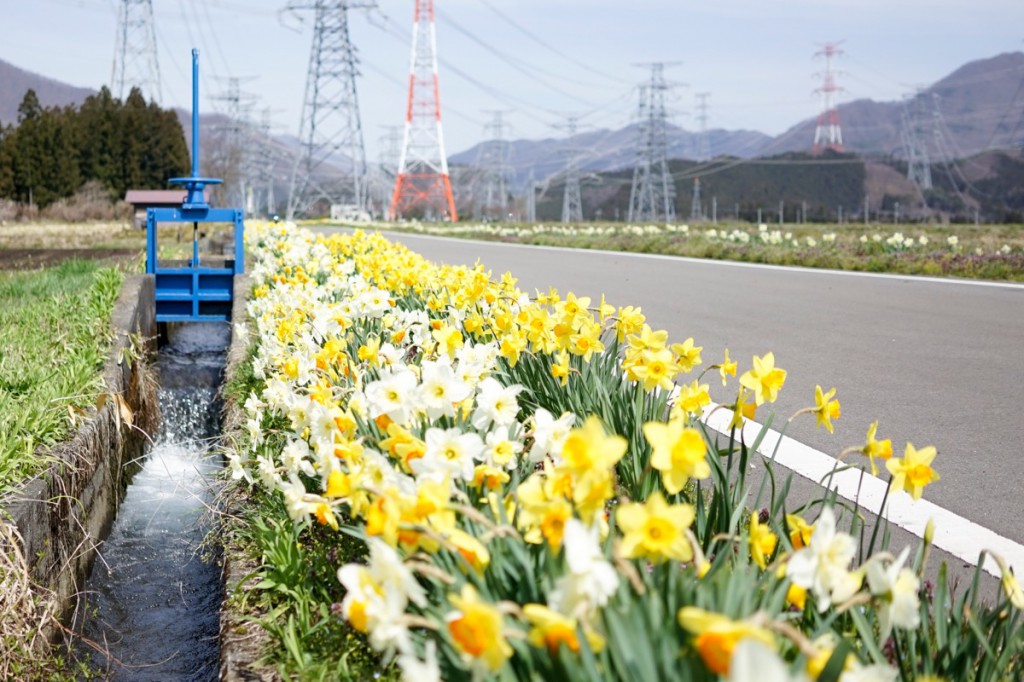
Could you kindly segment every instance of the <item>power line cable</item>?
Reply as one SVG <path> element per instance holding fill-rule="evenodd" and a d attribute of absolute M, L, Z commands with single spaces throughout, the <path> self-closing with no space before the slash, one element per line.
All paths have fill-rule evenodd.
<path fill-rule="evenodd" d="M 479 0 L 482 4 L 496 14 L 506 22 L 521 32 L 535 42 L 551 52 L 559 56 L 573 64 L 590 72 L 615 81 L 621 84 L 627 84 L 631 81 L 614 77 L 591 66 L 567 54 L 555 47 L 551 45 L 504 13 L 498 9 L 487 0 Z"/>

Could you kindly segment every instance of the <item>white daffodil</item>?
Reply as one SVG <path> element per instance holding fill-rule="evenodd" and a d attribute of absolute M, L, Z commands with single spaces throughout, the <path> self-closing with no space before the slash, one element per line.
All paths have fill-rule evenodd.
<path fill-rule="evenodd" d="M 401 558 L 395 550 L 380 539 L 372 536 L 366 541 L 370 551 L 370 556 L 367 568 L 370 576 L 379 584 L 389 591 L 397 591 L 406 599 L 422 607 L 426 605 L 426 593 L 409 568 L 402 562 Z"/>
<path fill-rule="evenodd" d="M 619 578 L 615 569 L 605 558 L 599 543 L 599 528 L 596 524 L 588 529 L 579 519 L 572 518 L 565 523 L 563 538 L 564 552 L 569 572 L 558 579 L 549 596 L 549 606 L 560 613 L 582 618 L 588 618 L 596 608 L 603 607 L 618 588 Z"/>
<path fill-rule="evenodd" d="M 518 385 L 505 387 L 496 380 L 489 377 L 480 382 L 476 399 L 476 409 L 473 413 L 471 420 L 474 427 L 481 430 L 489 428 L 492 424 L 498 426 L 508 426 L 514 422 L 519 411 L 519 407 L 516 397 L 525 387 Z"/>
<path fill-rule="evenodd" d="M 330 336 L 335 336 L 342 330 L 336 318 L 336 313 L 333 307 L 328 305 L 320 304 L 313 308 L 310 314 L 311 318 L 310 324 L 313 337 L 319 342 L 321 342 Z"/>
<path fill-rule="evenodd" d="M 899 673 L 895 668 L 882 664 L 876 664 L 865 666 L 854 660 L 851 669 L 844 671 L 839 677 L 837 682 L 896 682 L 899 678 Z"/>
<path fill-rule="evenodd" d="M 567 411 L 556 420 L 552 414 L 543 408 L 539 408 L 533 415 L 533 434 L 534 442 L 529 453 L 529 461 L 534 462 L 539 462 L 546 456 L 557 458 L 560 454 L 563 446 L 575 422 L 575 415 Z"/>
<path fill-rule="evenodd" d="M 488 433 L 485 438 L 484 462 L 492 466 L 513 470 L 517 465 L 518 457 L 524 446 L 511 435 L 508 426 L 499 426 Z"/>
<path fill-rule="evenodd" d="M 729 666 L 729 672 L 725 678 L 726 682 L 808 682 L 807 676 L 801 672 L 792 674 L 777 654 L 764 644 L 752 637 L 747 637 L 740 640 L 733 651 Z"/>
<path fill-rule="evenodd" d="M 484 447 L 482 439 L 475 433 L 464 433 L 459 428 L 443 429 L 432 427 L 425 432 L 424 441 L 426 446 L 424 456 L 411 461 L 410 465 L 417 476 L 427 476 L 433 479 L 442 480 L 447 476 L 464 480 L 472 480 L 475 466 L 475 461 L 481 457 Z"/>
<path fill-rule="evenodd" d="M 259 420 L 251 418 L 246 421 L 245 427 L 250 439 L 250 444 L 254 449 L 264 441 L 265 435 Z"/>
<path fill-rule="evenodd" d="M 306 497 L 306 491 L 304 486 L 300 480 L 293 474 L 288 481 L 280 481 L 278 487 L 284 498 L 285 505 L 290 518 L 297 523 L 305 520 L 314 509 L 315 505 L 311 504 Z"/>
<path fill-rule="evenodd" d="M 424 655 L 422 660 L 411 654 L 403 654 L 398 657 L 397 662 L 402 674 L 402 682 L 441 682 L 441 675 L 436 654 L 436 643 L 432 640 L 427 640 Z"/>
<path fill-rule="evenodd" d="M 400 348 L 396 348 L 392 343 L 384 343 L 378 350 L 378 360 L 381 366 L 389 369 L 393 372 L 399 371 L 401 365 L 403 364 L 404 350 Z"/>
<path fill-rule="evenodd" d="M 254 480 L 246 467 L 247 461 L 236 452 L 232 452 L 227 455 L 232 480 L 239 480 L 244 479 L 251 484 Z"/>
<path fill-rule="evenodd" d="M 855 594 L 860 585 L 858 574 L 853 574 L 847 569 L 856 552 L 856 543 L 850 535 L 837 531 L 832 507 L 824 507 L 816 522 L 808 546 L 795 552 L 787 563 L 787 575 L 794 584 L 813 591 L 819 611 L 824 613 L 834 601 L 844 601 Z"/>
<path fill-rule="evenodd" d="M 281 462 L 290 475 L 296 475 L 302 473 L 311 476 L 315 475 L 315 471 L 309 459 L 312 453 L 307 442 L 301 439 L 293 438 L 283 448 L 280 456 Z"/>
<path fill-rule="evenodd" d="M 318 402 L 310 401 L 308 412 L 308 427 L 309 431 L 308 438 L 313 447 L 319 455 L 325 452 L 333 456 L 335 437 L 339 432 L 335 417 L 340 414 L 340 410 L 336 408 L 332 410 Z"/>
<path fill-rule="evenodd" d="M 383 374 L 380 379 L 367 384 L 365 391 L 368 412 L 370 417 L 375 419 L 381 415 L 386 415 L 393 421 L 401 425 L 407 424 L 414 402 L 417 380 L 415 375 L 410 370 L 404 370 L 395 374 L 387 373 Z"/>
<path fill-rule="evenodd" d="M 256 458 L 257 474 L 262 485 L 270 490 L 279 487 L 281 482 L 281 478 L 272 460 L 265 456 L 259 456 Z"/>
<path fill-rule="evenodd" d="M 909 555 L 910 547 L 905 547 L 897 559 L 885 567 L 881 559 L 872 559 L 867 566 L 867 581 L 871 593 L 882 600 L 882 605 L 877 610 L 880 626 L 880 639 L 884 641 L 890 634 L 894 625 L 906 629 L 913 629 L 918 627 L 920 623 L 919 579 L 911 569 L 903 567 Z"/>
<path fill-rule="evenodd" d="M 443 416 L 455 417 L 455 404 L 463 401 L 470 395 L 471 389 L 468 384 L 458 379 L 449 364 L 440 362 L 426 361 L 422 365 L 421 382 L 417 391 L 418 400 L 430 420 L 436 420 Z"/>

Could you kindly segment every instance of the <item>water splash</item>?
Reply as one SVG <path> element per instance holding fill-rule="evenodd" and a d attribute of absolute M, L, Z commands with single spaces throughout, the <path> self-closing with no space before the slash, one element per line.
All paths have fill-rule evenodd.
<path fill-rule="evenodd" d="M 227 324 L 191 324 L 175 329 L 156 362 L 160 381 L 161 428 L 139 472 L 134 475 L 109 536 L 101 546 L 79 610 L 78 631 L 105 652 L 99 653 L 79 643 L 78 648 L 98 668 L 117 680 L 215 680 L 218 672 L 218 615 L 220 596 L 219 569 L 205 556 L 201 544 L 209 528 L 208 508 L 212 477 L 222 464 L 209 446 L 218 433 L 220 405 L 217 394 L 230 332 Z"/>

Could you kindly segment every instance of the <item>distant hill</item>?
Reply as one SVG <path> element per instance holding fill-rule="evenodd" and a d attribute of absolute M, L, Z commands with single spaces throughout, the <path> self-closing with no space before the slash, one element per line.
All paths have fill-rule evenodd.
<path fill-rule="evenodd" d="M 79 104 L 96 90 L 69 85 L 17 67 L 0 59 L 0 124 L 5 125 L 16 123 L 18 107 L 28 89 L 34 89 L 43 107 L 56 106 L 65 106 L 71 104 Z"/>
<path fill-rule="evenodd" d="M 515 140 L 509 142 L 509 163 L 513 171 L 513 188 L 525 187 L 530 173 L 538 180 L 551 176 L 563 168 L 570 153 L 578 153 L 582 169 L 593 171 L 604 171 L 632 167 L 636 160 L 636 146 L 639 132 L 635 123 L 617 130 L 601 130 L 577 134 L 571 138 L 549 138 L 541 140 Z M 758 156 L 773 140 L 770 136 L 754 131 L 732 131 L 717 129 L 708 132 L 710 145 L 714 154 L 750 158 Z M 695 158 L 699 135 L 669 123 L 667 132 L 669 158 Z M 475 166 L 480 157 L 484 142 L 449 157 L 449 162 L 454 165 Z"/>
<path fill-rule="evenodd" d="M 966 157 L 991 149 L 1012 149 L 1024 145 L 1024 53 L 1014 52 L 969 62 L 923 90 L 929 117 L 936 102 L 954 147 L 950 152 L 955 157 Z M 579 134 L 571 139 L 518 140 L 510 142 L 510 163 L 514 172 L 514 186 L 523 187 L 531 168 L 536 179 L 546 178 L 564 168 L 568 151 L 574 147 L 581 151 L 583 169 L 601 171 L 629 167 L 634 163 L 637 135 L 636 124 L 616 130 L 604 130 Z M 864 155 L 899 156 L 903 154 L 901 134 L 904 103 L 861 99 L 838 106 L 846 151 Z M 712 155 L 747 158 L 810 150 L 814 138 L 817 116 L 799 122 L 775 139 L 756 131 L 713 130 L 709 133 Z M 668 134 L 669 159 L 694 159 L 698 134 L 670 124 Z M 474 166 L 480 156 L 481 144 L 449 157 L 451 163 Z"/>
<path fill-rule="evenodd" d="M 1024 53 L 1014 52 L 969 62 L 923 90 L 928 112 L 933 111 L 933 96 L 955 146 L 951 153 L 958 157 L 966 157 L 991 149 L 1012 149 L 1024 145 Z M 867 98 L 839 105 L 840 120 L 846 150 L 864 154 L 898 154 L 902 153 L 901 120 L 904 108 L 903 102 L 877 102 Z M 806 151 L 813 140 L 817 119 L 809 118 L 797 124 L 775 139 L 764 151 L 772 154 L 790 151 Z"/>

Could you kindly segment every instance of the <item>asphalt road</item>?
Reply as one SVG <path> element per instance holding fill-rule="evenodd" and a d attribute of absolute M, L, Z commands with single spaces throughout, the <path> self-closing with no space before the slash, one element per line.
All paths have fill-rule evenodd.
<path fill-rule="evenodd" d="M 1024 286 L 992 286 L 904 277 L 873 277 L 814 270 L 749 267 L 721 262 L 541 248 L 394 234 L 388 235 L 436 262 L 471 264 L 480 259 L 497 276 L 509 269 L 527 291 L 552 287 L 598 298 L 603 292 L 613 305 L 640 305 L 653 328 L 665 328 L 676 342 L 691 336 L 702 346 L 706 365 L 720 360 L 727 346 L 741 373 L 751 366 L 751 355 L 774 351 L 777 364 L 789 373 L 777 404 L 775 428 L 798 409 L 814 404 L 814 387 L 835 388 L 843 410 L 833 435 L 815 427 L 815 417 L 807 414 L 791 424 L 786 434 L 833 456 L 848 446 L 861 446 L 870 422 L 879 420 L 878 438 L 891 438 L 897 456 L 908 440 L 916 446 L 935 445 L 939 453 L 934 464 L 942 479 L 926 489 L 925 498 L 1019 543 L 1024 543 L 1024 417 L 1021 405 L 1024 380 Z M 735 394 L 724 392 L 716 374 L 708 377 L 713 400 L 730 403 Z"/>

